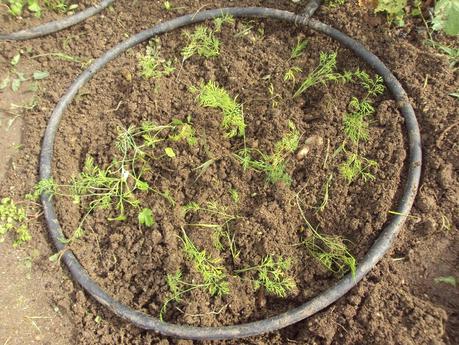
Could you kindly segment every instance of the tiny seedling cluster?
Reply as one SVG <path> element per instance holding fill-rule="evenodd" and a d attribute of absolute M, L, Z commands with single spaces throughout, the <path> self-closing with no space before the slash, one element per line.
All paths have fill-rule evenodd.
<path fill-rule="evenodd" d="M 13 244 L 14 247 L 21 245 L 21 244 L 30 240 L 31 236 L 29 232 L 27 223 L 28 219 L 26 209 L 19 206 L 14 203 L 14 201 L 9 198 L 4 198 L 0 200 L 0 242 L 3 242 L 6 234 L 11 231 L 15 231 L 15 240 Z"/>

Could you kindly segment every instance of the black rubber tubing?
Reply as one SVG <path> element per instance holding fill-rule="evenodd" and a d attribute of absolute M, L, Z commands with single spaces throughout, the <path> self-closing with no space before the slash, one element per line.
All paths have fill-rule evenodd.
<path fill-rule="evenodd" d="M 0 33 L 0 40 L 10 40 L 14 41 L 25 40 L 41 37 L 64 29 L 79 23 L 96 14 L 100 12 L 116 0 L 103 0 L 98 4 L 88 8 L 73 15 L 57 20 L 46 23 L 29 29 L 25 29 L 17 32 L 4 34 Z"/>
<path fill-rule="evenodd" d="M 397 208 L 398 213 L 390 220 L 358 266 L 354 278 L 349 273 L 328 289 L 304 304 L 281 314 L 263 320 L 237 325 L 218 327 L 197 327 L 167 323 L 144 313 L 135 310 L 115 300 L 93 281 L 74 255 L 59 240 L 63 235 L 51 198 L 43 193 L 41 197 L 50 235 L 57 249 L 63 251 L 62 258 L 73 277 L 90 295 L 117 315 L 143 329 L 156 331 L 164 335 L 188 339 L 205 340 L 228 339 L 252 336 L 280 329 L 304 319 L 325 308 L 343 296 L 361 280 L 378 262 L 390 248 L 405 221 L 414 201 L 420 179 L 422 155 L 419 127 L 412 107 L 402 86 L 380 59 L 370 52 L 361 44 L 343 33 L 317 20 L 311 19 L 285 11 L 266 8 L 248 7 L 246 8 L 226 8 L 210 10 L 184 16 L 156 25 L 150 29 L 141 32 L 112 48 L 99 58 L 75 80 L 56 106 L 49 121 L 44 136 L 40 159 L 40 179 L 47 179 L 52 177 L 53 146 L 57 129 L 64 112 L 82 86 L 99 70 L 126 50 L 152 37 L 181 27 L 227 14 L 237 17 L 256 17 L 282 20 L 298 25 L 304 25 L 335 39 L 348 48 L 367 63 L 384 78 L 385 84 L 393 95 L 404 118 L 409 146 L 408 172 L 401 199 Z"/>

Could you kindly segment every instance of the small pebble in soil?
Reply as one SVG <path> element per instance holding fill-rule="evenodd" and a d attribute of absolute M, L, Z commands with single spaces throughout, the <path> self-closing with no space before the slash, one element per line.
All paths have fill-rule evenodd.
<path fill-rule="evenodd" d="M 321 136 L 317 135 L 313 135 L 311 136 L 305 140 L 304 145 L 300 149 L 297 154 L 296 156 L 297 160 L 301 160 L 304 159 L 309 152 L 313 147 L 319 147 L 323 145 L 323 139 Z"/>

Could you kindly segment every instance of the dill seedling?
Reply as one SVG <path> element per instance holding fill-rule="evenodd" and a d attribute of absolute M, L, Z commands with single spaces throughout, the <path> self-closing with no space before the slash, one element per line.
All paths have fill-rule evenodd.
<path fill-rule="evenodd" d="M 273 295 L 284 298 L 286 297 L 288 293 L 293 291 L 296 287 L 295 281 L 290 277 L 289 277 L 287 273 L 291 266 L 291 258 L 285 259 L 283 257 L 279 257 L 277 261 L 270 254 L 264 258 L 260 264 L 255 266 L 234 271 L 237 273 L 241 273 L 249 271 L 257 271 L 257 277 L 254 281 L 256 290 L 262 286 L 266 289 L 267 293 Z"/>
<path fill-rule="evenodd" d="M 213 258 L 208 255 L 205 250 L 199 251 L 197 248 L 187 235 L 185 231 L 182 228 L 182 237 L 179 237 L 183 244 L 183 249 L 186 255 L 192 262 L 194 267 L 201 275 L 204 282 L 203 284 L 211 295 L 216 295 L 221 296 L 229 293 L 229 285 L 224 268 L 221 264 L 221 258 Z"/>
<path fill-rule="evenodd" d="M 297 43 L 294 47 L 293 47 L 291 52 L 290 59 L 295 59 L 300 57 L 303 53 L 308 44 L 308 40 L 299 40 L 298 38 Z"/>
<path fill-rule="evenodd" d="M 375 97 L 384 93 L 385 87 L 383 82 L 383 78 L 379 75 L 375 75 L 375 78 L 373 79 L 364 71 L 357 69 L 354 73 L 354 75 L 367 92 L 367 96 L 364 98 Z"/>
<path fill-rule="evenodd" d="M 268 182 L 275 183 L 280 181 L 288 185 L 291 183 L 291 177 L 286 171 L 286 166 L 287 158 L 297 150 L 300 137 L 300 133 L 293 122 L 289 121 L 289 132 L 285 133 L 281 139 L 275 145 L 273 153 L 269 155 L 257 149 L 244 148 L 236 153 L 235 156 L 240 162 L 244 170 L 251 169 L 260 172 L 265 172 Z M 254 154 L 260 156 L 259 160 L 252 158 Z"/>
<path fill-rule="evenodd" d="M 3 242 L 6 234 L 10 231 L 15 231 L 16 235 L 13 247 L 16 247 L 28 241 L 32 238 L 28 229 L 27 222 L 27 214 L 25 209 L 16 205 L 12 199 L 7 197 L 1 199 L 0 204 L 0 242 Z"/>
<path fill-rule="evenodd" d="M 231 98 L 227 91 L 223 88 L 218 86 L 215 82 L 210 81 L 206 84 L 201 84 L 198 97 L 199 104 L 204 107 L 217 108 L 223 112 L 222 128 L 227 131 L 225 135 L 229 138 L 237 136 L 243 137 L 245 134 L 245 129 L 246 125 L 244 120 L 243 109 L 241 105 L 236 102 L 236 98 Z"/>
<path fill-rule="evenodd" d="M 236 204 L 239 203 L 240 197 L 238 192 L 237 189 L 232 188 L 229 190 L 231 198 Z"/>
<path fill-rule="evenodd" d="M 164 76 L 168 76 L 174 72 L 176 68 L 173 66 L 173 62 L 170 60 L 165 60 L 160 57 L 158 50 L 155 46 L 150 45 L 146 47 L 146 54 L 138 54 L 138 63 L 140 70 L 140 74 L 143 78 L 147 79 L 154 78 L 160 78 Z"/>
<path fill-rule="evenodd" d="M 217 218 L 217 223 L 199 223 L 187 224 L 188 226 L 205 228 L 213 230 L 212 236 L 214 247 L 220 251 L 224 250 L 224 246 L 221 240 L 226 239 L 232 256 L 234 261 L 238 257 L 240 253 L 237 249 L 234 241 L 235 235 L 231 236 L 229 228 L 229 223 L 241 217 L 229 213 L 227 208 L 215 202 L 207 202 L 205 206 L 201 206 L 195 202 L 192 202 L 182 207 L 184 215 L 190 213 L 205 212 Z"/>
<path fill-rule="evenodd" d="M 214 19 L 215 32 L 220 32 L 222 28 L 223 25 L 233 25 L 235 22 L 234 17 L 228 14 L 223 14 L 223 15 Z"/>
<path fill-rule="evenodd" d="M 175 142 L 186 140 L 189 145 L 192 146 L 197 144 L 197 139 L 195 135 L 195 131 L 191 124 L 192 123 L 187 123 L 177 119 L 176 119 L 172 121 L 172 125 L 176 126 L 175 134 L 169 136 L 169 139 Z"/>
<path fill-rule="evenodd" d="M 346 113 L 344 117 L 344 130 L 346 135 L 352 140 L 354 144 L 358 144 L 362 140 L 364 141 L 368 139 L 368 123 L 365 119 L 374 113 L 374 108 L 369 101 L 365 100 L 360 101 L 355 97 L 353 97 L 349 104 L 349 108 L 351 109 L 352 113 Z"/>
<path fill-rule="evenodd" d="M 339 166 L 339 170 L 341 174 L 349 184 L 353 182 L 356 178 L 361 177 L 366 182 L 369 180 L 374 180 L 375 177 L 369 170 L 373 168 L 377 168 L 378 165 L 376 161 L 365 158 L 356 153 L 350 153 L 346 161 Z"/>
<path fill-rule="evenodd" d="M 192 33 L 185 31 L 184 33 L 188 41 L 188 45 L 183 48 L 181 52 L 184 61 L 196 54 L 209 58 L 214 57 L 219 55 L 220 47 L 220 42 L 214 35 L 213 31 L 208 28 L 201 25 L 196 27 L 195 31 Z"/>
<path fill-rule="evenodd" d="M 293 96 L 293 97 L 297 97 L 303 93 L 309 88 L 315 85 L 320 83 L 324 84 L 329 81 L 338 81 L 343 79 L 340 73 L 335 72 L 336 68 L 336 62 L 337 54 L 336 52 L 328 53 L 324 52 L 320 52 L 320 59 L 319 64 L 307 77 L 301 84 L 300 86 Z"/>
<path fill-rule="evenodd" d="M 323 212 L 328 203 L 329 199 L 329 190 L 331 182 L 333 178 L 333 174 L 330 174 L 327 179 L 322 188 L 324 195 L 323 193 L 323 198 L 321 204 L 318 206 L 317 211 L 318 212 Z"/>
<path fill-rule="evenodd" d="M 173 274 L 167 274 L 166 280 L 170 293 L 166 300 L 163 304 L 160 311 L 159 318 L 162 322 L 167 309 L 169 303 L 174 302 L 182 302 L 182 296 L 186 293 L 199 288 L 207 288 L 206 284 L 193 284 L 183 281 L 182 277 L 182 273 L 179 269 Z"/>
<path fill-rule="evenodd" d="M 295 82 L 296 80 L 296 76 L 297 74 L 302 72 L 302 70 L 301 68 L 297 66 L 293 66 L 286 71 L 284 75 L 284 81 L 290 81 Z"/>
<path fill-rule="evenodd" d="M 353 277 L 355 277 L 356 267 L 356 259 L 349 251 L 345 243 L 345 240 L 338 236 L 322 234 L 312 226 L 305 216 L 303 210 L 300 205 L 298 194 L 296 197 L 299 210 L 302 217 L 306 224 L 307 230 L 309 231 L 306 239 L 302 241 L 311 255 L 316 259 L 328 270 L 341 276 L 350 271 Z"/>

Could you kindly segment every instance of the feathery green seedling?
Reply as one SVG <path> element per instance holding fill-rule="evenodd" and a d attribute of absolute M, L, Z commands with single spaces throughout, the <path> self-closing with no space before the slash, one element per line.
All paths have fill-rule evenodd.
<path fill-rule="evenodd" d="M 306 217 L 303 210 L 300 205 L 299 195 L 296 196 L 298 209 L 306 225 L 308 232 L 306 239 L 302 241 L 311 255 L 315 258 L 328 270 L 341 276 L 350 271 L 355 278 L 356 266 L 356 259 L 349 251 L 344 240 L 340 236 L 321 234 L 318 230 L 313 227 Z"/>
<path fill-rule="evenodd" d="M 232 188 L 229 190 L 231 198 L 236 204 L 239 203 L 240 199 L 239 192 L 238 193 L 237 189 Z"/>
<path fill-rule="evenodd" d="M 308 44 L 308 40 L 304 39 L 306 40 L 297 40 L 297 44 L 293 47 L 291 52 L 290 59 L 295 59 L 300 57 L 303 53 Z"/>
<path fill-rule="evenodd" d="M 166 281 L 169 288 L 170 292 L 169 296 L 163 304 L 160 311 L 159 317 L 162 322 L 168 306 L 171 302 L 182 302 L 182 296 L 187 293 L 193 290 L 201 288 L 208 288 L 207 284 L 193 284 L 185 282 L 182 277 L 182 271 L 178 270 L 173 274 L 167 274 Z"/>
<path fill-rule="evenodd" d="M 175 126 L 176 127 L 175 134 L 169 136 L 169 139 L 175 142 L 186 140 L 189 145 L 192 146 L 197 144 L 197 139 L 195 135 L 195 131 L 191 124 L 192 123 L 187 123 L 177 119 L 174 119 L 171 124 Z"/>
<path fill-rule="evenodd" d="M 45 0 L 44 2 L 46 6 L 47 7 L 55 12 L 60 13 L 66 13 L 70 11 L 72 11 L 78 8 L 78 4 L 73 4 L 69 5 L 67 0 Z"/>
<path fill-rule="evenodd" d="M 221 258 L 213 258 L 208 255 L 205 250 L 199 251 L 197 248 L 187 235 L 185 231 L 182 228 L 182 236 L 180 238 L 183 244 L 183 249 L 186 255 L 192 262 L 195 269 L 201 274 L 206 288 L 211 295 L 216 295 L 221 296 L 229 293 L 229 285 L 225 271 L 224 273 L 224 268 L 221 264 Z"/>
<path fill-rule="evenodd" d="M 338 81 L 343 80 L 342 75 L 336 72 L 336 62 L 337 54 L 336 52 L 328 53 L 324 52 L 320 52 L 320 58 L 319 65 L 307 76 L 293 96 L 293 97 L 297 97 L 303 93 L 309 88 L 315 85 L 320 83 L 324 84 L 329 81 Z"/>
<path fill-rule="evenodd" d="M 158 49 L 155 47 L 150 45 L 146 47 L 146 54 L 138 54 L 138 63 L 140 70 L 140 74 L 143 78 L 147 79 L 152 78 L 159 78 L 170 75 L 177 69 L 173 66 L 173 62 L 170 60 L 166 60 L 162 59 L 159 55 Z"/>
<path fill-rule="evenodd" d="M 264 258 L 260 264 L 255 266 L 234 271 L 237 273 L 241 273 L 249 271 L 257 271 L 257 277 L 254 281 L 256 290 L 262 286 L 266 289 L 267 293 L 273 295 L 284 298 L 297 287 L 293 278 L 289 277 L 287 273 L 291 266 L 291 258 L 285 259 L 280 256 L 277 261 L 270 254 Z"/>
<path fill-rule="evenodd" d="M 293 122 L 289 121 L 289 130 L 275 145 L 273 153 L 269 155 L 257 149 L 245 148 L 237 152 L 235 156 L 241 163 L 244 170 L 251 169 L 260 172 L 265 172 L 268 182 L 275 183 L 281 181 L 288 185 L 291 183 L 291 177 L 286 171 L 286 162 L 289 156 L 295 152 L 298 146 L 300 137 L 300 133 L 296 128 Z M 259 160 L 252 158 L 254 154 L 260 156 Z"/>
<path fill-rule="evenodd" d="M 324 194 L 323 197 L 321 204 L 318 206 L 317 211 L 318 212 L 323 212 L 328 203 L 329 199 L 329 190 L 331 182 L 333 178 L 333 174 L 330 174 L 327 179 L 322 188 Z"/>
<path fill-rule="evenodd" d="M 375 176 L 370 172 L 371 169 L 375 169 L 378 165 L 376 161 L 365 158 L 356 153 L 349 153 L 346 161 L 339 166 L 339 170 L 341 174 L 349 184 L 353 182 L 356 178 L 361 177 L 366 182 L 369 180 L 374 180 Z"/>
<path fill-rule="evenodd" d="M 4 236 L 10 231 L 15 231 L 16 235 L 15 240 L 12 246 L 16 247 L 28 241 L 32 238 L 28 229 L 27 222 L 27 215 L 25 209 L 15 204 L 11 198 L 2 198 L 0 202 L 0 242 L 4 242 Z"/>
<path fill-rule="evenodd" d="M 293 66 L 286 71 L 284 75 L 284 81 L 289 81 L 296 82 L 296 78 L 297 74 L 302 72 L 302 70 L 301 68 L 297 66 Z"/>
<path fill-rule="evenodd" d="M 224 24 L 225 25 L 233 25 L 235 22 L 234 17 L 228 14 L 223 14 L 223 15 L 218 17 L 214 19 L 215 32 L 220 32 Z"/>
<path fill-rule="evenodd" d="M 223 112 L 223 119 L 221 124 L 223 129 L 226 130 L 226 137 L 231 138 L 237 136 L 243 137 L 245 134 L 245 129 L 246 125 L 244 120 L 243 109 L 241 105 L 236 102 L 236 98 L 231 98 L 228 92 L 224 88 L 220 87 L 213 81 L 210 81 L 206 84 L 201 84 L 198 97 L 199 104 L 204 107 L 217 108 Z"/>
<path fill-rule="evenodd" d="M 183 48 L 181 52 L 184 61 L 196 54 L 203 56 L 207 58 L 211 58 L 219 55 L 220 51 L 220 42 L 214 35 L 213 30 L 201 25 L 196 27 L 195 31 L 192 33 L 185 31 L 184 33 L 188 41 L 188 45 Z"/>
<path fill-rule="evenodd" d="M 353 97 L 349 104 L 349 108 L 351 109 L 352 113 L 346 113 L 344 117 L 344 130 L 346 135 L 352 140 L 354 144 L 358 144 L 360 141 L 364 141 L 368 139 L 368 123 L 365 119 L 374 113 L 374 108 L 369 101 L 365 100 L 360 101 L 355 97 Z"/>
<path fill-rule="evenodd" d="M 231 253 L 234 260 L 239 256 L 239 252 L 236 247 L 234 239 L 234 233 L 232 237 L 229 228 L 229 223 L 241 217 L 228 212 L 227 208 L 215 202 L 207 202 L 205 206 L 201 206 L 195 202 L 190 202 L 190 203 L 182 207 L 184 215 L 191 213 L 203 212 L 214 216 L 218 219 L 216 223 L 199 223 L 187 224 L 188 226 L 212 229 L 213 233 L 212 235 L 214 247 L 221 251 L 225 249 L 221 239 L 226 239 Z"/>
<path fill-rule="evenodd" d="M 375 75 L 375 78 L 373 79 L 364 71 L 358 69 L 352 74 L 357 78 L 360 83 L 365 89 L 367 91 L 367 95 L 365 98 L 366 101 L 370 97 L 375 97 L 382 94 L 384 92 L 385 88 L 383 81 L 383 78 L 379 75 Z"/>

